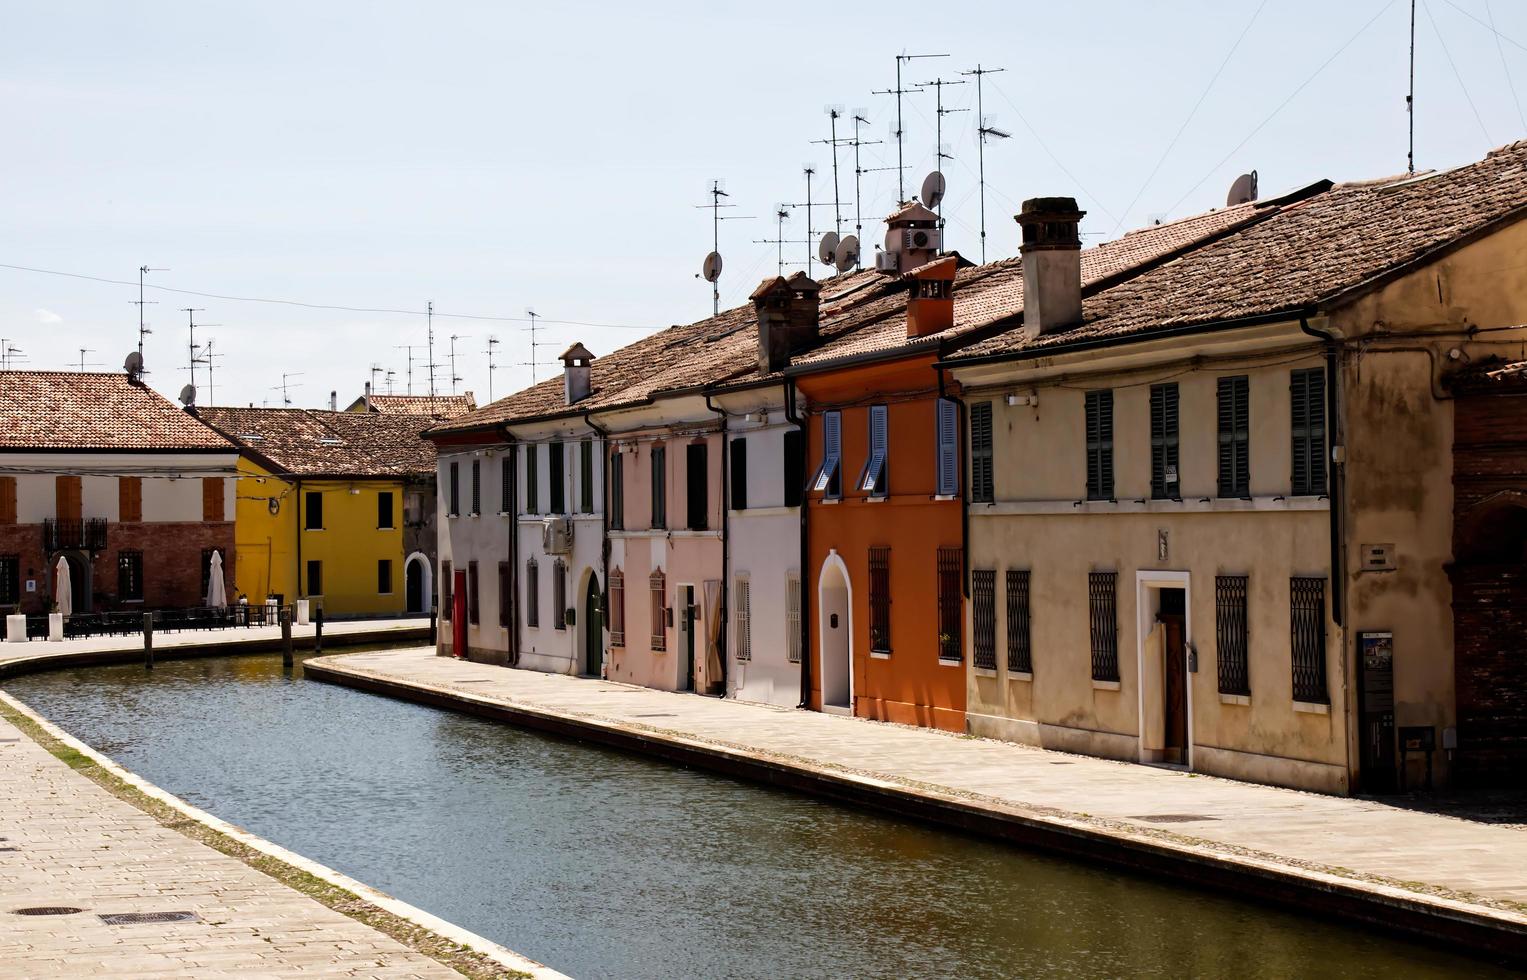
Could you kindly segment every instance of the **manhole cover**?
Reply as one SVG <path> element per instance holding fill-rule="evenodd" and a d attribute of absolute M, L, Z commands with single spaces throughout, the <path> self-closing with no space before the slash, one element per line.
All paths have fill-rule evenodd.
<path fill-rule="evenodd" d="M 110 925 L 124 925 L 167 922 L 199 921 L 196 913 L 188 911 L 169 911 L 167 912 L 147 912 L 102 914 L 98 916 L 103 923 Z"/>
<path fill-rule="evenodd" d="M 1131 819 L 1144 822 L 1161 823 L 1180 823 L 1218 820 L 1214 817 L 1205 815 L 1183 814 L 1155 814 L 1128 817 Z"/>
<path fill-rule="evenodd" d="M 65 915 L 76 914 L 85 910 L 79 908 L 58 906 L 60 907 L 28 907 L 13 910 L 13 914 L 32 916 Z"/>

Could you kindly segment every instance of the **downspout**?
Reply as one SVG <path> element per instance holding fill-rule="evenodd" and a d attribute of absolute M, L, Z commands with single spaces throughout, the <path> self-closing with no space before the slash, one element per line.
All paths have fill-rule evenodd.
<path fill-rule="evenodd" d="M 799 520 L 800 524 L 799 540 L 800 554 L 799 558 L 802 594 L 800 622 L 801 638 L 801 697 L 797 708 L 809 709 L 811 687 L 810 656 L 810 615 L 816 604 L 807 600 L 809 545 L 809 532 L 807 494 L 803 484 L 801 491 Z M 787 378 L 784 384 L 784 399 L 786 419 L 801 433 L 801 478 L 806 479 L 806 463 L 810 459 L 809 444 L 809 428 L 804 420 L 797 414 L 795 381 Z"/>
<path fill-rule="evenodd" d="M 509 448 L 512 476 L 510 483 L 509 542 L 508 549 L 511 589 L 508 662 L 512 668 L 518 665 L 521 651 L 518 544 L 519 509 L 518 479 L 519 475 L 517 441 L 505 425 L 500 431 Z"/>
<path fill-rule="evenodd" d="M 712 395 L 707 392 L 704 396 L 707 409 L 721 417 L 721 517 L 722 573 L 719 615 L 718 642 L 719 646 L 718 657 L 722 672 L 722 697 L 726 697 L 726 682 L 728 678 L 728 648 L 730 560 L 729 537 L 729 513 L 730 507 L 728 477 L 729 473 L 729 445 L 728 432 L 729 416 L 725 409 L 717 408 L 712 402 Z"/>
<path fill-rule="evenodd" d="M 295 482 L 296 511 L 295 520 L 296 557 L 294 573 L 294 586 L 296 594 L 293 600 L 303 597 L 304 576 L 302 556 L 302 533 L 304 522 L 303 510 L 306 497 L 302 491 L 302 481 L 300 477 Z"/>
<path fill-rule="evenodd" d="M 960 502 L 961 513 L 962 597 L 970 599 L 969 510 L 970 495 L 967 491 L 966 480 L 957 480 L 957 490 Z M 935 365 L 938 378 L 939 398 L 953 401 L 958 407 L 957 419 L 959 448 L 957 472 L 964 476 L 967 447 L 965 442 L 968 426 L 965 419 L 966 405 L 961 397 L 948 395 L 946 388 L 945 369 L 942 365 Z"/>
<path fill-rule="evenodd" d="M 609 462 L 609 433 L 592 420 L 592 411 L 586 411 L 583 416 L 585 425 L 598 436 L 601 442 L 599 464 L 602 474 L 602 495 L 598 504 L 601 514 L 602 537 L 601 542 L 601 602 L 602 614 L 601 632 L 609 626 L 608 580 L 610 551 L 610 522 L 611 476 Z M 604 662 L 604 655 L 607 651 L 602 634 L 600 640 L 602 673 L 607 676 L 608 670 Z"/>

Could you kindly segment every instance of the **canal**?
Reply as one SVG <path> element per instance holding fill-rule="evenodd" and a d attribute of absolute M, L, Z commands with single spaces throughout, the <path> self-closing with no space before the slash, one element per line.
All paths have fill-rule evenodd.
<path fill-rule="evenodd" d="M 284 673 L 277 658 L 249 656 L 163 662 L 150 674 L 139 667 L 94 667 L 16 678 L 4 688 L 84 741 L 161 787 L 231 822 L 576 977 L 1239 977 L 1339 976 L 1353 978 L 1508 976 L 1485 965 L 1371 933 L 1033 853 L 514 728 L 303 679 L 301 667 Z"/>

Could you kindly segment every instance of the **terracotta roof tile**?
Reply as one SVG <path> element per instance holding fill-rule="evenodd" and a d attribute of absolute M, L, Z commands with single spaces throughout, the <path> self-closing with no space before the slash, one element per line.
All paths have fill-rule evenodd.
<path fill-rule="evenodd" d="M 171 451 L 200 450 L 234 450 L 227 440 L 149 387 L 120 373 L 29 371 L 0 372 L 0 417 L 6 421 L 0 428 L 0 449 L 67 449 Z"/>
<path fill-rule="evenodd" d="M 450 419 L 458 417 L 476 408 L 475 397 L 469 392 L 461 395 L 371 395 L 371 406 L 373 411 L 380 414 L 420 415 L 441 419 Z"/>
<path fill-rule="evenodd" d="M 393 477 L 432 473 L 436 465 L 433 444 L 421 438 L 421 430 L 430 423 L 426 417 L 399 414 L 336 412 L 305 409 L 221 408 L 198 408 L 197 415 L 253 455 L 270 463 L 279 471 L 298 476 Z"/>

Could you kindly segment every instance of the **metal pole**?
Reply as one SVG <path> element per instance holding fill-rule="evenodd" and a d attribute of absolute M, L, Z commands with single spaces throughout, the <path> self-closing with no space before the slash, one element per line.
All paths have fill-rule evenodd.
<path fill-rule="evenodd" d="M 282 659 L 283 667 L 288 668 L 293 667 L 293 651 L 292 628 L 294 605 L 286 605 L 281 608 L 280 617 L 282 636 Z"/>
<path fill-rule="evenodd" d="M 898 204 L 905 201 L 903 174 L 904 169 L 903 158 L 903 128 L 901 96 L 902 84 L 901 72 L 902 66 L 902 60 L 899 55 L 896 60 L 897 141 L 898 161 Z"/>
<path fill-rule="evenodd" d="M 144 612 L 143 617 L 143 636 L 145 656 L 145 666 L 146 670 L 152 670 L 154 666 L 153 637 L 153 612 Z"/>
<path fill-rule="evenodd" d="M 1414 82 L 1415 50 L 1415 25 L 1416 3 L 1412 0 L 1410 14 L 1409 88 L 1406 101 L 1409 124 L 1408 173 L 1415 174 L 1414 155 Z"/>

